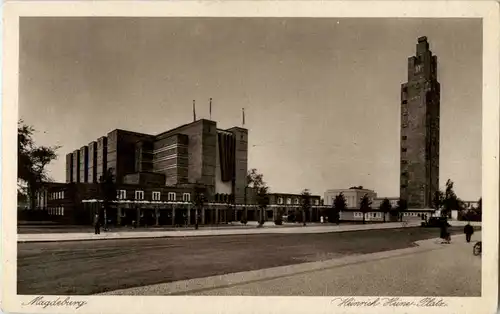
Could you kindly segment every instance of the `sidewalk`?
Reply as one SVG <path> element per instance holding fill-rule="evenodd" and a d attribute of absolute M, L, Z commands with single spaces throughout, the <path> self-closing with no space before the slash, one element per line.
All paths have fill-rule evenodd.
<path fill-rule="evenodd" d="M 258 295 L 275 296 L 369 295 L 431 295 L 476 296 L 481 294 L 481 258 L 472 254 L 473 242 L 481 240 L 481 232 L 476 232 L 471 243 L 465 243 L 465 235 L 452 236 L 452 244 L 442 244 L 440 239 L 416 241 L 417 247 L 360 255 L 356 255 L 318 262 L 307 263 L 201 278 L 112 291 L 100 295 L 240 295 L 254 296 Z M 429 265 L 433 265 L 433 269 L 429 270 Z M 363 277 L 370 278 L 367 282 Z M 461 276 L 456 276 L 458 270 Z"/>
<path fill-rule="evenodd" d="M 193 228 L 168 231 L 141 231 L 135 232 L 131 231 L 121 232 L 103 232 L 96 236 L 89 227 L 89 233 L 62 233 L 18 234 L 18 242 L 41 242 L 64 241 L 100 240 L 123 239 L 153 238 L 170 237 L 182 237 L 205 236 L 230 235 L 274 234 L 307 233 L 324 233 L 354 231 L 380 229 L 386 229 L 403 228 L 402 222 L 392 222 L 390 223 L 371 224 L 327 225 L 309 225 L 305 227 L 301 226 L 276 226 L 272 225 L 259 228 L 232 228 L 228 227 L 215 229 L 205 229 L 201 228 L 197 230 Z M 408 223 L 407 227 L 413 227 L 420 226 L 420 221 Z"/>

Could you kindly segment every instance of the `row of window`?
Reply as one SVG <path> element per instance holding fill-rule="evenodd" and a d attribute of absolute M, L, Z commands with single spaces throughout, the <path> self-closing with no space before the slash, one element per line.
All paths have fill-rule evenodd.
<path fill-rule="evenodd" d="M 48 214 L 51 215 L 63 216 L 64 214 L 64 207 L 57 207 L 55 208 L 48 208 Z"/>
<path fill-rule="evenodd" d="M 365 214 L 365 218 L 382 218 L 382 214 L 381 212 L 377 212 L 375 213 L 367 213 Z M 413 212 L 407 212 L 402 214 L 404 215 L 402 216 L 420 217 L 421 217 L 422 214 Z M 361 218 L 359 217 L 363 217 L 363 213 L 361 212 L 354 212 L 354 217 Z"/>
<path fill-rule="evenodd" d="M 281 197 L 279 197 L 278 200 L 278 204 L 282 205 L 283 203 L 284 205 L 284 199 Z M 287 198 L 286 203 L 287 205 L 291 205 L 292 203 L 292 198 Z M 299 198 L 295 198 L 294 200 L 294 204 L 297 205 L 300 203 Z M 314 200 L 314 205 L 319 205 L 319 200 L 317 199 Z"/>
<path fill-rule="evenodd" d="M 64 199 L 64 191 L 61 191 L 57 192 L 53 192 L 49 194 L 49 198 L 52 200 L 59 199 Z"/>
<path fill-rule="evenodd" d="M 411 213 L 403 213 L 403 216 L 407 216 L 418 217 L 416 216 L 420 217 L 422 215 L 419 213 L 409 212 Z"/>
<path fill-rule="evenodd" d="M 365 218 L 382 218 L 382 213 L 380 212 L 376 212 L 378 213 L 367 213 L 365 214 Z M 354 212 L 354 217 L 363 217 L 363 213 L 359 212 Z"/>
<path fill-rule="evenodd" d="M 216 203 L 223 203 L 234 202 L 234 195 L 232 194 L 221 194 L 217 193 L 216 195 L 215 193 L 214 199 Z"/>
<path fill-rule="evenodd" d="M 144 200 L 144 191 L 138 190 L 135 191 L 134 199 L 137 200 Z M 117 193 L 117 198 L 120 199 L 127 199 L 127 191 L 125 190 L 118 190 Z M 152 200 L 155 201 L 160 201 L 161 199 L 161 192 L 157 191 L 153 191 L 152 194 Z M 167 196 L 167 200 L 170 201 L 176 201 L 176 195 L 178 195 L 174 192 L 168 192 Z M 185 202 L 190 202 L 191 200 L 190 193 L 183 193 L 182 197 L 182 201 Z"/>

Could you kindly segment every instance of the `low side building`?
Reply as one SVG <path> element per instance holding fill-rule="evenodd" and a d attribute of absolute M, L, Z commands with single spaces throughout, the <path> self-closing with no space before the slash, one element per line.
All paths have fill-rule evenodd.
<path fill-rule="evenodd" d="M 372 203 L 377 197 L 377 193 L 372 190 L 360 188 L 351 188 L 347 189 L 331 189 L 326 191 L 324 195 L 324 199 L 325 205 L 333 206 L 335 198 L 342 193 L 346 201 L 347 208 L 351 209 L 351 208 L 355 209 L 360 207 L 361 198 L 367 195 Z"/>
<path fill-rule="evenodd" d="M 110 225 L 131 225 L 134 221 L 141 225 L 178 225 L 195 223 L 193 202 L 194 194 L 194 185 L 174 186 L 159 186 L 155 185 L 116 183 L 116 198 L 110 202 L 108 210 L 104 211 L 103 200 L 101 192 L 101 185 L 97 183 L 90 184 L 74 183 L 68 184 L 46 184 L 40 194 L 40 200 L 37 204 L 37 210 L 47 212 L 51 220 L 63 223 L 87 225 L 92 223 L 94 214 L 99 213 L 103 224 L 105 219 Z M 199 223 L 205 223 L 205 214 L 207 214 L 207 223 L 216 223 L 209 210 L 216 208 L 222 210 L 228 210 L 228 204 L 207 203 L 206 210 L 200 215 L 202 219 Z M 225 213 L 220 217 L 228 217 Z M 157 221 L 156 217 L 161 218 Z"/>
<path fill-rule="evenodd" d="M 102 222 L 106 220 L 108 224 L 122 226 L 131 225 L 135 222 L 141 225 L 151 226 L 158 225 L 162 226 L 169 225 L 192 225 L 196 224 L 195 191 L 195 185 L 186 184 L 173 187 L 161 186 L 153 184 L 137 184 L 117 183 L 116 199 L 110 204 L 108 209 L 104 212 L 100 184 L 86 184 L 81 183 L 59 184 L 46 184 L 40 195 L 45 195 L 38 204 L 40 210 L 45 210 L 51 219 L 62 223 L 81 224 L 86 225 L 92 223 L 94 214 L 99 212 Z M 240 221 L 246 211 L 247 221 L 258 220 L 260 213 L 260 209 L 255 199 L 251 197 L 248 204 L 237 204 L 229 194 L 216 194 L 214 200 L 207 200 L 198 214 L 198 223 L 203 224 L 222 224 L 234 221 Z M 271 193 L 269 197 L 270 202 L 266 209 L 264 217 L 265 221 L 274 221 L 279 215 L 283 216 L 301 213 L 302 207 L 302 198 L 301 194 Z M 320 196 L 311 195 L 311 207 L 306 213 L 306 222 L 319 222 L 323 207 L 320 202 Z"/>
<path fill-rule="evenodd" d="M 382 203 L 386 198 L 389 200 L 391 207 L 392 208 L 396 208 L 398 205 L 399 197 L 378 197 L 372 200 L 372 208 L 377 209 L 379 209 Z"/>
<path fill-rule="evenodd" d="M 408 210 L 401 212 L 401 218 L 394 214 L 394 212 L 384 213 L 377 208 L 372 208 L 371 210 L 365 213 L 365 222 L 393 222 L 401 220 L 406 221 L 421 221 L 425 220 L 425 217 L 431 217 L 434 211 L 424 209 Z M 348 209 L 341 212 L 340 215 L 340 221 L 350 221 L 354 222 L 363 220 L 363 212 L 358 209 Z"/>
<path fill-rule="evenodd" d="M 269 204 L 266 209 L 266 214 L 264 219 L 268 221 L 273 221 L 279 216 L 285 217 L 292 215 L 297 215 L 297 213 L 302 211 L 303 205 L 303 194 L 279 193 L 269 193 Z M 319 222 L 322 211 L 325 209 L 321 201 L 321 196 L 317 195 L 310 195 L 310 208 L 306 213 L 306 222 Z M 247 210 L 247 220 L 258 220 L 260 214 L 255 193 L 252 188 L 247 188 L 246 198 L 249 205 L 256 206 L 251 210 Z"/>
<path fill-rule="evenodd" d="M 351 188 L 347 189 L 335 189 L 327 190 L 324 195 L 325 205 L 332 207 L 337 196 L 342 193 L 346 201 L 347 208 L 340 213 L 340 221 L 363 221 L 363 212 L 360 210 L 361 200 L 366 194 L 371 202 L 371 209 L 364 214 L 365 220 L 367 222 L 397 221 L 397 220 L 401 219 L 394 215 L 394 212 L 384 213 L 380 210 L 380 205 L 386 197 L 377 197 L 377 193 L 372 190 L 360 188 Z M 403 220 L 421 220 L 432 215 L 435 211 L 432 209 L 409 209 L 401 213 Z M 399 199 L 399 197 L 387 197 L 391 205 L 391 208 L 397 208 Z"/>
<path fill-rule="evenodd" d="M 463 201 L 463 205 L 464 209 L 474 209 L 478 207 L 479 205 L 479 201 Z"/>

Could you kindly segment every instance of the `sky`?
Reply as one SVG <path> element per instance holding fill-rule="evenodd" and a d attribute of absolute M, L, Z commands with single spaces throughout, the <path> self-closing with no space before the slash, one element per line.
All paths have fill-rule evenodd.
<path fill-rule="evenodd" d="M 450 178 L 455 184 L 455 190 L 461 199 L 475 201 L 481 196 L 482 23 L 480 19 L 236 18 L 20 18 L 19 118 L 36 128 L 35 140 L 41 145 L 60 145 L 59 158 L 48 167 L 54 181 L 65 181 L 65 154 L 85 145 L 116 128 L 155 134 L 192 121 L 192 101 L 196 100 L 197 118 L 208 118 L 209 98 L 213 98 L 212 120 L 217 121 L 219 129 L 242 125 L 242 108 L 245 108 L 245 127 L 249 129 L 249 168 L 257 168 L 273 192 L 298 193 L 307 187 L 314 194 L 324 195 L 325 190 L 362 185 L 377 192 L 380 197 L 399 197 L 400 87 L 407 79 L 407 58 L 414 55 L 418 36 L 427 36 L 433 53 L 438 56 L 438 79 L 441 84 L 440 187 Z"/>

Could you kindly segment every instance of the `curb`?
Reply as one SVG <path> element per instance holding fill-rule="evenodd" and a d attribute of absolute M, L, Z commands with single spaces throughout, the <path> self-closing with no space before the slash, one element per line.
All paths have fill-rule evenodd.
<path fill-rule="evenodd" d="M 141 239 L 164 238 L 206 237 L 244 235 L 277 234 L 308 234 L 331 233 L 349 232 L 392 229 L 417 228 L 420 226 L 411 224 L 405 227 L 398 225 L 387 225 L 376 228 L 347 228 L 342 230 L 336 229 L 336 226 L 330 227 L 322 227 L 322 229 L 309 229 L 314 227 L 304 227 L 300 228 L 296 227 L 280 228 L 252 228 L 240 230 L 235 229 L 229 230 L 209 230 L 193 231 L 199 234 L 181 234 L 187 230 L 169 231 L 163 232 L 163 234 L 159 234 L 154 231 L 131 235 L 115 233 L 104 234 L 104 237 L 93 237 L 93 235 L 85 234 L 86 238 L 79 238 L 42 239 L 46 234 L 18 234 L 17 243 L 33 243 L 56 242 L 94 241 L 99 240 L 120 240 Z M 39 236 L 41 239 L 19 239 L 19 236 L 28 235 Z M 62 234 L 67 237 L 70 234 Z"/>
<path fill-rule="evenodd" d="M 263 281 L 309 273 L 334 268 L 364 263 L 396 257 L 437 250 L 441 249 L 448 246 L 436 243 L 441 238 L 434 238 L 425 240 L 415 241 L 415 246 L 402 249 L 355 255 L 323 261 L 297 264 L 243 272 L 240 272 L 194 279 L 137 287 L 116 290 L 97 294 L 95 295 L 146 295 L 150 296 L 167 295 L 185 295 L 214 289 L 225 288 L 241 285 Z M 465 235 L 454 235 L 451 239 L 456 239 L 463 238 Z"/>

